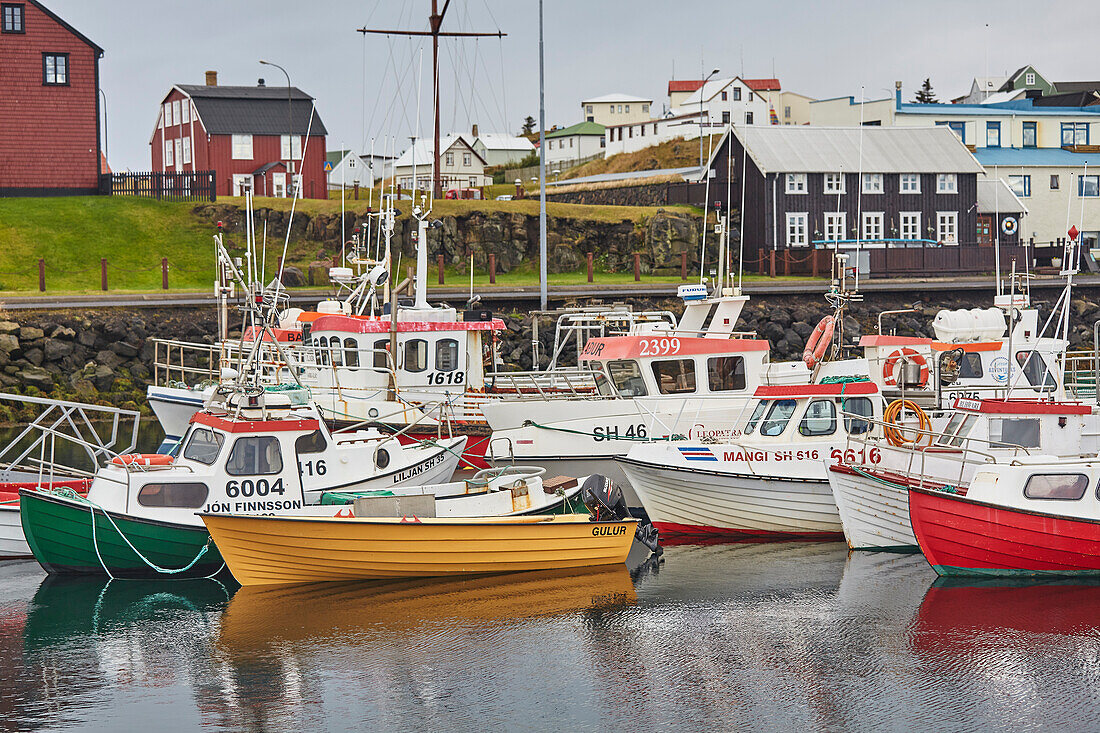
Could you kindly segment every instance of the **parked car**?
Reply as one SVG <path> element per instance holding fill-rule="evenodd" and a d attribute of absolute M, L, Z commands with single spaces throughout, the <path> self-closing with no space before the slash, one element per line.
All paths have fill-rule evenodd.
<path fill-rule="evenodd" d="M 513 200 L 513 195 L 509 194 L 504 194 L 496 196 L 496 200 L 501 201 L 509 201 Z"/>
<path fill-rule="evenodd" d="M 480 189 L 472 188 L 462 188 L 460 189 L 451 189 L 445 192 L 445 199 L 481 199 L 482 197 Z"/>

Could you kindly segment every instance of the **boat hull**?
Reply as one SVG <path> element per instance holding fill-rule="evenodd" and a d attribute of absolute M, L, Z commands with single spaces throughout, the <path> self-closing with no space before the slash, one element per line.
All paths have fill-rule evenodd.
<path fill-rule="evenodd" d="M 1061 576 L 1100 575 L 1100 521 L 1070 518 L 1027 510 L 1007 508 L 953 494 L 933 490 L 910 488 L 909 507 L 913 530 L 921 550 L 935 571 L 942 576 Z"/>
<path fill-rule="evenodd" d="M 916 552 L 918 548 L 909 517 L 908 486 L 885 480 L 876 480 L 868 475 L 842 465 L 833 465 L 828 468 L 829 481 L 842 523 L 845 540 L 850 549 L 907 552 Z"/>
<path fill-rule="evenodd" d="M 599 566 L 625 562 L 636 530 L 637 520 L 595 524 L 583 515 L 494 519 L 450 520 L 428 519 L 415 522 L 373 519 L 330 519 L 201 515 L 234 577 L 244 586 L 392 578 L 452 576 Z"/>
<path fill-rule="evenodd" d="M 18 503 L 12 504 L 0 504 L 0 558 L 30 557 L 31 552 L 25 538 L 20 519 L 20 513 Z"/>
<path fill-rule="evenodd" d="M 32 554 L 47 573 L 105 575 L 130 578 L 162 578 L 166 576 L 151 568 L 125 543 L 127 539 L 148 560 L 164 569 L 183 568 L 193 561 L 208 541 L 208 533 L 201 527 L 129 517 L 111 512 L 109 521 L 103 510 L 95 509 L 95 542 L 92 535 L 92 505 L 46 492 L 20 491 L 20 511 L 23 531 Z M 186 572 L 171 577 L 192 577 L 208 575 L 219 570 L 224 564 L 215 546 L 211 545 L 200 559 Z M 119 535 L 120 529 L 126 540 Z"/>
<path fill-rule="evenodd" d="M 840 520 L 827 480 L 812 478 L 789 479 L 735 474 L 684 467 L 673 468 L 619 457 L 617 462 L 626 474 L 653 524 L 664 534 L 721 535 L 756 537 L 838 538 L 842 532 Z"/>

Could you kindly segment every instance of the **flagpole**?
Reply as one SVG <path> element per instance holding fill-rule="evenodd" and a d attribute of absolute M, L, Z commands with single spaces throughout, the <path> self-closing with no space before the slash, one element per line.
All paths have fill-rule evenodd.
<path fill-rule="evenodd" d="M 548 304 L 547 267 L 547 229 L 546 206 L 546 154 L 545 131 L 544 76 L 543 6 L 543 0 L 539 0 L 539 83 L 540 117 L 539 177 L 540 193 L 539 224 L 540 289 L 540 306 L 543 311 L 547 310 Z M 534 367 L 537 371 L 539 367 L 536 363 Z"/>

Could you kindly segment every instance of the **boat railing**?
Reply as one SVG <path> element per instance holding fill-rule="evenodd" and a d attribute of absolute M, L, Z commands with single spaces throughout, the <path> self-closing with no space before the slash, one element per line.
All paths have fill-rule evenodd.
<path fill-rule="evenodd" d="M 1100 366 L 1096 351 L 1078 351 L 1076 352 L 1065 352 L 1062 358 L 1062 368 L 1065 388 L 1067 395 L 1075 399 L 1086 400 L 1096 400 L 1100 405 L 1100 394 L 1097 390 L 1098 376 L 1100 372 Z"/>
<path fill-rule="evenodd" d="M 578 368 L 560 368 L 548 371 L 504 372 L 494 372 L 487 376 L 489 383 L 487 393 L 497 396 L 537 396 L 543 399 L 560 398 L 564 397 L 597 399 L 616 396 L 601 390 L 601 385 L 608 385 L 607 378 L 601 370 Z"/>
<path fill-rule="evenodd" d="M 841 417 L 846 420 L 858 420 L 876 427 L 861 434 L 848 433 L 847 444 L 841 456 L 845 462 L 852 463 L 858 456 L 863 464 L 872 459 L 873 451 L 887 451 L 905 456 L 905 464 L 890 465 L 887 470 L 892 474 L 900 475 L 922 487 L 929 483 L 938 484 L 955 481 L 958 486 L 964 481 L 966 467 L 978 463 L 987 463 L 1031 455 L 1025 446 L 990 439 L 949 433 L 941 430 L 922 429 L 917 425 L 889 423 L 877 418 L 842 411 Z M 933 477 L 928 474 L 929 460 L 934 459 L 949 464 L 957 464 L 958 473 L 943 474 Z M 887 429 L 899 430 L 906 445 L 893 444 L 884 437 Z"/>

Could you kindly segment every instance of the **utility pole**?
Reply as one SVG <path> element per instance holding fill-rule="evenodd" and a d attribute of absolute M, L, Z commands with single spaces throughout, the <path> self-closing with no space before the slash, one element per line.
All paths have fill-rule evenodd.
<path fill-rule="evenodd" d="M 543 0 L 539 0 L 539 98 L 540 102 L 539 163 L 540 207 L 539 220 L 540 288 L 540 307 L 542 311 L 546 311 L 548 306 L 547 267 L 547 230 L 546 207 L 546 155 L 545 132 L 544 79 L 543 18 Z M 539 365 L 534 363 L 533 368 L 538 371 Z"/>
<path fill-rule="evenodd" d="M 438 0 L 431 0 L 431 11 L 428 31 L 393 30 L 360 28 L 357 32 L 386 35 L 421 36 L 430 36 L 432 41 L 434 132 L 433 161 L 433 187 L 435 196 L 442 196 L 441 183 L 441 174 L 439 162 L 440 154 L 439 71 L 438 62 L 439 37 L 503 37 L 507 35 L 500 31 L 495 32 L 441 32 L 441 26 L 451 0 L 445 0 L 441 12 L 438 8 Z"/>

